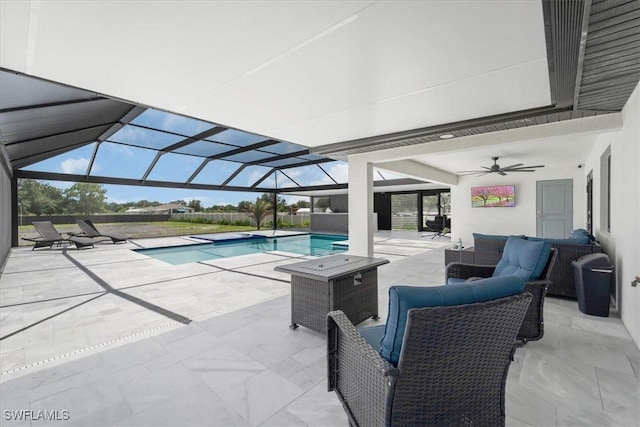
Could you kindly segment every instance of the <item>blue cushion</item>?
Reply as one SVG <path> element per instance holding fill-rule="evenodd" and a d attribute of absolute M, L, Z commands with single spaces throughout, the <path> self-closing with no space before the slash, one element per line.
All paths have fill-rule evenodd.
<path fill-rule="evenodd" d="M 590 244 L 592 243 L 589 237 L 585 235 L 577 235 L 579 236 L 568 238 L 547 238 L 527 237 L 527 240 L 536 241 L 545 241 L 551 244 L 570 244 L 575 245 Z"/>
<path fill-rule="evenodd" d="M 377 351 L 379 351 L 381 346 L 381 340 L 384 334 L 385 329 L 385 325 L 379 325 L 377 326 L 361 328 L 357 328 L 357 330 L 364 339 L 369 344 Z"/>
<path fill-rule="evenodd" d="M 502 257 L 498 263 L 494 271 L 493 276 L 515 275 L 522 278 L 526 281 L 538 279 L 542 273 L 550 255 L 551 245 L 548 241 L 544 240 L 537 241 L 516 237 L 510 237 L 506 242 Z"/>
<path fill-rule="evenodd" d="M 398 364 L 409 309 L 415 308 L 456 305 L 487 301 L 521 293 L 524 288 L 525 281 L 515 276 L 505 276 L 483 279 L 468 283 L 463 283 L 431 287 L 401 286 L 392 286 L 389 290 L 389 302 L 388 315 L 384 333 L 381 343 L 380 354 L 391 363 Z"/>
<path fill-rule="evenodd" d="M 447 279 L 447 284 L 454 284 L 467 282 L 465 278 L 459 278 L 451 277 Z"/>
<path fill-rule="evenodd" d="M 584 229 L 576 229 L 574 230 L 573 230 L 570 236 L 572 238 L 579 238 L 585 236 L 589 239 L 589 243 L 592 243 L 596 241 L 596 240 L 595 236 L 594 236 L 586 230 Z"/>

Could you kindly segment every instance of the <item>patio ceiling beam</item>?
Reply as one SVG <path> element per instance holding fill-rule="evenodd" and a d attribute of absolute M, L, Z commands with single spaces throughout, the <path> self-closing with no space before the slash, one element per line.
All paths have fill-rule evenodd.
<path fill-rule="evenodd" d="M 405 175 L 412 176 L 417 178 L 448 185 L 458 185 L 458 179 L 457 175 L 434 168 L 417 162 L 412 160 L 398 160 L 396 161 L 375 163 L 375 166 Z"/>
<path fill-rule="evenodd" d="M 188 179 L 187 178 L 186 184 L 190 184 L 195 178 L 204 168 L 211 160 L 207 159 L 204 159 L 204 160 L 192 174 Z"/>
<path fill-rule="evenodd" d="M 145 181 L 146 181 L 149 175 L 159 160 L 161 156 L 165 154 L 164 152 L 159 151 L 145 172 L 141 180 L 144 182 Z"/>
<path fill-rule="evenodd" d="M 17 141 L 10 142 L 5 144 L 7 147 L 11 147 L 18 146 L 21 144 L 36 143 L 41 140 L 46 138 L 55 137 L 62 137 L 73 134 L 78 132 L 89 131 L 106 127 L 112 127 L 116 122 L 112 121 L 102 123 L 86 127 L 76 128 L 62 132 L 54 133 L 33 138 Z M 92 141 L 96 139 L 93 137 Z"/>
<path fill-rule="evenodd" d="M 79 132 L 80 136 L 72 134 L 64 136 L 77 141 L 67 145 L 59 146 L 59 139 L 67 140 L 66 138 L 54 137 L 45 137 L 29 141 L 29 145 L 33 146 L 33 149 L 26 148 L 13 145 L 8 146 L 7 151 L 10 155 L 11 163 L 14 169 L 19 169 L 60 154 L 82 147 L 95 141 L 93 129 L 89 129 Z M 40 148 L 44 146 L 54 147 L 44 150 Z M 30 154 L 25 153 L 30 151 Z"/>
<path fill-rule="evenodd" d="M 497 125 L 509 121 L 515 121 L 521 119 L 526 119 L 538 116 L 544 116 L 551 113 L 557 113 L 563 111 L 570 111 L 571 108 L 558 109 L 552 106 L 543 107 L 479 118 L 466 120 L 428 127 L 386 134 L 354 140 L 335 143 L 311 148 L 311 153 L 319 155 L 329 155 L 355 149 L 368 149 L 375 150 L 375 147 L 381 145 L 389 143 L 399 143 L 406 140 L 429 137 L 435 135 L 448 134 L 453 134 L 457 136 L 456 132 L 468 128 L 472 128 L 480 126 Z"/>
<path fill-rule="evenodd" d="M 280 167 L 279 170 L 285 169 L 289 169 L 311 165 L 318 165 L 322 163 L 325 163 L 334 161 L 333 159 L 329 158 L 322 158 L 324 159 L 306 161 L 292 164 Z M 326 173 L 326 171 L 322 170 Z"/>
<path fill-rule="evenodd" d="M 273 168 L 270 170 L 254 183 L 251 187 L 251 188 L 255 188 L 261 183 L 265 180 L 273 173 L 277 173 L 277 169 L 275 168 Z"/>
<path fill-rule="evenodd" d="M 256 188 L 237 186 L 229 186 L 225 184 L 218 185 L 206 184 L 192 184 L 173 182 L 148 180 L 144 182 L 138 179 L 95 176 L 87 176 L 80 174 L 71 174 L 44 172 L 18 170 L 13 173 L 18 178 L 73 182 L 84 182 L 114 185 L 126 185 L 144 187 L 187 189 L 221 191 L 256 192 Z M 272 192 L 280 192 L 273 189 L 265 189 L 259 191 Z M 333 189 L 338 187 L 328 187 L 320 189 Z M 317 190 L 317 187 L 312 188 Z"/>
<path fill-rule="evenodd" d="M 166 152 L 170 152 L 179 149 L 183 147 L 207 138 L 214 135 L 222 132 L 228 130 L 228 128 L 217 126 L 213 128 L 202 132 L 196 135 L 187 138 L 181 141 L 170 146 L 164 148 L 159 151 Z"/>
<path fill-rule="evenodd" d="M 286 159 L 303 155 L 308 155 L 310 150 L 306 149 L 307 150 L 302 150 L 292 153 L 280 155 L 275 156 L 264 159 L 259 160 L 245 163 L 248 165 L 259 165 L 267 163 Z"/>
<path fill-rule="evenodd" d="M 285 171 L 280 170 L 280 174 L 281 173 L 287 178 L 299 187 L 301 187 L 299 183 L 297 182 L 284 172 Z"/>
<path fill-rule="evenodd" d="M 17 178 L 72 182 L 84 182 L 115 185 L 126 185 L 144 187 L 187 189 L 221 191 L 254 192 L 257 190 L 263 192 L 284 193 L 293 191 L 298 192 L 311 191 L 343 190 L 348 188 L 348 183 L 340 184 L 321 185 L 297 188 L 278 189 L 266 188 L 262 189 L 258 188 L 236 186 L 204 184 L 193 184 L 162 181 L 156 181 L 150 180 L 142 182 L 138 179 L 95 176 L 87 176 L 80 174 L 70 174 L 19 170 L 15 170 L 13 175 Z"/>
<path fill-rule="evenodd" d="M 247 165 L 243 164 L 239 167 L 239 168 L 226 179 L 221 185 L 222 187 L 226 187 L 228 183 L 234 179 L 237 176 L 245 169 Z"/>
<path fill-rule="evenodd" d="M 245 152 L 254 150 L 279 143 L 279 141 L 270 139 L 265 141 L 244 147 L 240 147 L 236 149 L 208 157 L 208 159 L 212 160 L 221 159 L 237 154 L 243 153 Z"/>
<path fill-rule="evenodd" d="M 63 101 L 47 103 L 31 105 L 26 105 L 24 106 L 0 109 L 0 114 L 9 113 L 20 111 L 36 109 L 44 108 L 57 107 L 66 105 L 70 105 L 89 102 L 100 101 L 106 100 L 104 99 L 106 98 L 97 96 L 95 97 Z"/>
<path fill-rule="evenodd" d="M 317 164 L 318 168 L 328 176 L 334 183 L 338 184 L 338 183 L 323 167 L 319 164 Z"/>
<path fill-rule="evenodd" d="M 145 111 L 146 111 L 146 108 L 138 106 L 133 106 L 130 111 L 125 114 L 118 122 L 114 124 L 97 138 L 97 143 L 92 154 L 92 156 L 86 170 L 86 175 L 89 175 L 95 161 L 96 156 L 99 148 L 102 142 L 106 140 L 121 129 L 127 124 Z"/>

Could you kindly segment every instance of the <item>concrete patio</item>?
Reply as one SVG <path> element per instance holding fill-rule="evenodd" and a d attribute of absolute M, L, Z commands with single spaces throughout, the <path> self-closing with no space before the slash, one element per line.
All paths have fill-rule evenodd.
<path fill-rule="evenodd" d="M 91 249 L 58 248 L 33 251 L 28 248 L 13 248 L 0 279 L 0 405 L 3 426 L 81 425 L 342 426 L 348 421 L 335 394 L 326 392 L 325 337 L 305 328 L 289 329 L 290 313 L 289 276 L 274 271 L 274 267 L 301 259 L 290 253 L 275 252 L 173 266 L 131 251 L 136 248 L 196 243 L 187 237 L 132 240 L 125 244 L 102 243 Z M 545 337 L 517 350 L 507 384 L 507 426 L 593 425 L 630 426 L 640 425 L 640 352 L 614 310 L 607 319 L 580 314 L 576 301 L 548 297 L 545 306 Z M 380 321 L 369 320 L 361 325 L 385 322 L 388 287 L 397 284 L 436 285 L 444 280 L 444 248 L 450 245 L 447 239 L 431 240 L 413 232 L 380 232 L 375 235 L 374 254 L 392 262 L 379 268 Z M 61 420 L 27 419 L 39 417 L 39 411 L 48 411 Z"/>

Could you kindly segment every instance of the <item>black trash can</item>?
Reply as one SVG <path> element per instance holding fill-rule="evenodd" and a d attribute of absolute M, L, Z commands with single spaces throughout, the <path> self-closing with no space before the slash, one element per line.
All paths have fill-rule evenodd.
<path fill-rule="evenodd" d="M 613 278 L 614 267 L 611 263 L 607 255 L 602 253 L 594 253 L 582 257 L 572 263 L 574 270 L 575 284 L 579 310 L 586 314 L 605 317 L 609 316 L 610 295 Z"/>

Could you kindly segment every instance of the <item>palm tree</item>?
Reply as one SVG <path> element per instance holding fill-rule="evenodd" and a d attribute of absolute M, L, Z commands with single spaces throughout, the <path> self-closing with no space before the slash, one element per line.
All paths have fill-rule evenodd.
<path fill-rule="evenodd" d="M 245 213 L 255 220 L 257 225 L 257 229 L 260 230 L 261 222 L 266 216 L 272 213 L 272 207 L 270 203 L 261 198 L 257 198 L 255 203 L 243 201 L 239 203 L 238 207 L 240 211 Z"/>

